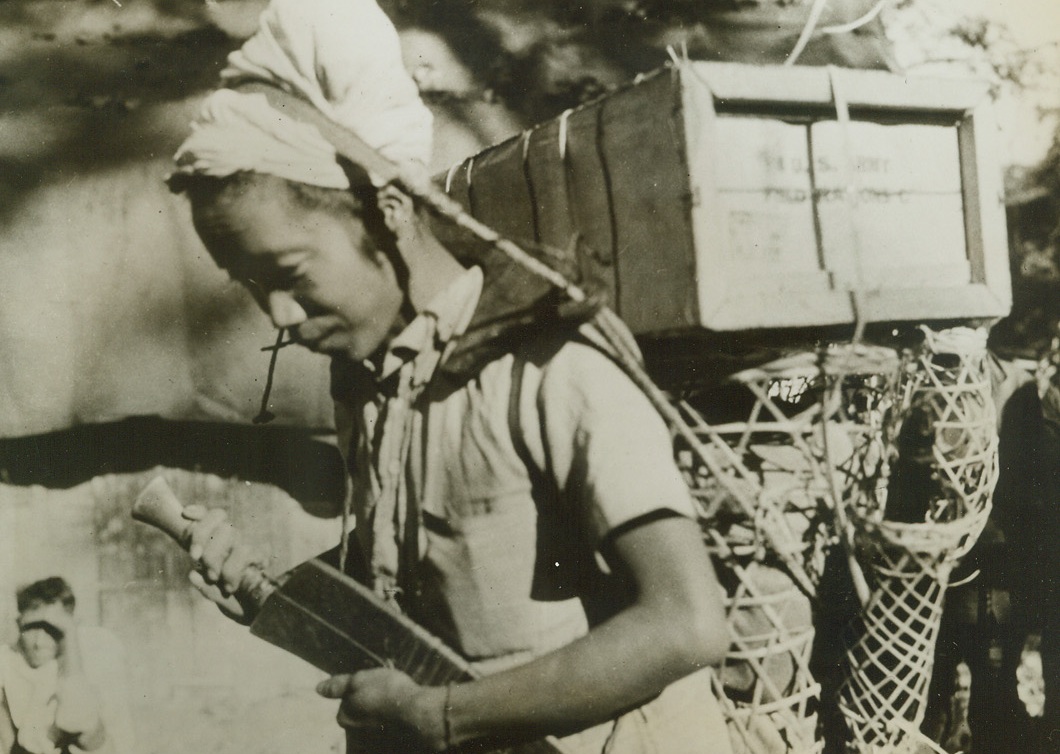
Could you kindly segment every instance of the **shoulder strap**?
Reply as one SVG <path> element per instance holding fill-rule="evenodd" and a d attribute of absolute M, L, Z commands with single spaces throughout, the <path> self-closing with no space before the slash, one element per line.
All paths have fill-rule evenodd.
<path fill-rule="evenodd" d="M 601 570 L 593 553 L 586 545 L 585 533 L 577 517 L 563 502 L 554 477 L 548 467 L 548 455 L 546 446 L 544 468 L 535 460 L 527 443 L 521 408 L 527 362 L 532 360 L 522 348 L 513 353 L 508 410 L 509 430 L 514 449 L 525 467 L 531 487 L 531 496 L 537 510 L 539 526 L 543 525 L 550 535 L 540 540 L 538 562 L 531 588 L 532 599 L 550 601 L 579 597 L 591 626 L 613 616 L 620 601 L 615 581 Z M 547 357 L 540 365 L 543 374 L 549 362 Z M 553 349 L 546 349 L 546 353 L 553 354 Z M 584 339 L 586 343 L 592 345 L 591 339 Z"/>
<path fill-rule="evenodd" d="M 526 442 L 525 428 L 523 427 L 521 405 L 527 363 L 532 360 L 540 366 L 542 378 L 550 360 L 564 343 L 573 340 L 592 347 L 614 360 L 613 352 L 581 328 L 568 328 L 550 333 L 547 346 L 538 350 L 524 343 L 522 347 L 514 347 L 508 408 L 508 427 L 515 451 L 525 466 L 534 490 L 535 501 L 540 502 L 538 495 L 547 490 L 556 494 L 554 481 L 548 471 L 535 460 Z M 537 358 L 532 358 L 528 353 L 536 353 Z"/>
<path fill-rule="evenodd" d="M 508 420 L 509 430 L 515 451 L 524 465 L 531 483 L 532 495 L 535 501 L 540 505 L 540 496 L 547 489 L 546 484 L 550 484 L 547 471 L 541 467 L 533 457 L 526 442 L 522 420 L 521 403 L 527 358 L 517 350 L 513 355 L 508 411 Z"/>

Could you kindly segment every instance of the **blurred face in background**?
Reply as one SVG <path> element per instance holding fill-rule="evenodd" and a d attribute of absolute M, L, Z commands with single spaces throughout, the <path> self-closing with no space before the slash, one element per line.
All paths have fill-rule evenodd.
<path fill-rule="evenodd" d="M 32 606 L 18 616 L 19 635 L 18 647 L 28 665 L 33 668 L 37 668 L 58 657 L 63 631 L 61 626 L 67 625 L 71 619 L 69 613 L 60 602 Z"/>

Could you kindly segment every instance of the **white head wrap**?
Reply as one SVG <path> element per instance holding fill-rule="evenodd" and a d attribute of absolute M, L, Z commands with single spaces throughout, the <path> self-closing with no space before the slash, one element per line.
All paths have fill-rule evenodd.
<path fill-rule="evenodd" d="M 259 29 L 241 48 L 230 55 L 221 82 L 231 84 L 246 80 L 273 82 L 313 103 L 324 115 L 352 130 L 388 159 L 398 163 L 418 163 L 422 170 L 429 164 L 433 120 L 403 64 L 397 31 L 374 0 L 272 0 L 261 16 Z M 348 179 L 336 159 L 335 149 L 313 126 L 290 118 L 273 108 L 263 95 L 222 88 L 206 98 L 191 134 L 175 155 L 179 172 L 224 176 L 240 171 L 261 172 L 304 183 L 333 188 L 348 188 Z"/>

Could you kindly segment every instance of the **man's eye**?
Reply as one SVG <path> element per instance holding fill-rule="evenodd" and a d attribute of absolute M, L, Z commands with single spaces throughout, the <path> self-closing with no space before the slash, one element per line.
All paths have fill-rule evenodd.
<path fill-rule="evenodd" d="M 300 268 L 282 269 L 278 274 L 274 284 L 277 289 L 290 292 L 298 290 L 305 284 L 305 276 Z"/>
<path fill-rule="evenodd" d="M 253 278 L 244 278 L 237 281 L 249 290 L 249 291 L 255 295 L 265 295 L 265 288 Z"/>

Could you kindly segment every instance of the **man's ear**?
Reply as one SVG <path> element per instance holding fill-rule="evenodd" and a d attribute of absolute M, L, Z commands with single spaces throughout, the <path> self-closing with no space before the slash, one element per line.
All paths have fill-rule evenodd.
<path fill-rule="evenodd" d="M 413 228 L 415 219 L 415 205 L 412 199 L 406 194 L 392 185 L 387 185 L 378 191 L 377 201 L 387 227 L 396 237 L 400 238 Z"/>

